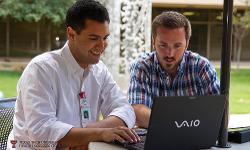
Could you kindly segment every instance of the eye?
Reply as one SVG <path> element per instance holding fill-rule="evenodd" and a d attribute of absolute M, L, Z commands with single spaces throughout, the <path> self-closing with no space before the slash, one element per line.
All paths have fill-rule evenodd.
<path fill-rule="evenodd" d="M 178 44 L 173 47 L 176 49 L 177 49 L 181 48 L 181 44 Z"/>
<path fill-rule="evenodd" d="M 165 44 L 161 44 L 157 46 L 159 46 L 159 48 L 165 48 L 167 46 Z"/>
<path fill-rule="evenodd" d="M 105 41 L 109 39 L 109 35 L 110 34 L 106 35 L 103 39 Z"/>
<path fill-rule="evenodd" d="M 105 41 L 109 39 L 109 36 L 105 37 L 102 39 L 105 40 Z"/>
<path fill-rule="evenodd" d="M 98 38 L 92 37 L 90 38 L 89 39 L 89 40 L 96 41 L 98 40 Z"/>

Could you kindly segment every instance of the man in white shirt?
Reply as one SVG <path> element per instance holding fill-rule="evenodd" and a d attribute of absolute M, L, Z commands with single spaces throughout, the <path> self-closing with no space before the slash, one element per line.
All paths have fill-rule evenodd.
<path fill-rule="evenodd" d="M 68 41 L 63 48 L 55 51 L 45 53 L 34 58 L 25 69 L 19 81 L 17 88 L 18 93 L 14 118 L 12 136 L 9 137 L 8 145 L 9 149 L 13 140 L 17 142 L 16 148 L 33 149 L 40 149 L 39 144 L 43 143 L 43 148 L 63 148 L 84 149 L 88 147 L 88 143 L 92 141 L 100 141 L 111 142 L 115 140 L 122 142 L 126 141 L 137 142 L 139 138 L 134 131 L 130 129 L 134 126 L 135 120 L 135 115 L 133 109 L 127 101 L 126 97 L 119 88 L 106 67 L 99 59 L 107 45 L 107 38 L 109 35 L 109 17 L 106 8 L 98 2 L 91 0 L 79 0 L 68 10 L 66 20 Z M 98 121 L 100 112 L 104 116 L 104 120 Z M 56 146 L 51 146 L 51 142 L 56 142 Z"/>

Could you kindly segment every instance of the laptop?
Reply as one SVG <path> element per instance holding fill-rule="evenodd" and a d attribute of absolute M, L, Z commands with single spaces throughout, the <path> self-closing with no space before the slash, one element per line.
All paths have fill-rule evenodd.
<path fill-rule="evenodd" d="M 168 149 L 172 150 L 193 149 L 204 149 L 209 148 L 216 145 L 225 104 L 226 98 L 227 97 L 220 95 L 216 96 L 192 96 L 158 97 L 154 98 L 154 101 L 151 113 L 148 131 L 147 131 L 145 140 L 140 143 L 132 144 L 127 143 L 123 143 L 122 146 L 128 149 L 135 150 L 145 149 L 146 150 L 164 150 Z"/>

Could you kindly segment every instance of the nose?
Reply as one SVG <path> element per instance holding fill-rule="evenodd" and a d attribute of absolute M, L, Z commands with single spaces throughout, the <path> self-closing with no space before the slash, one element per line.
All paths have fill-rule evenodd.
<path fill-rule="evenodd" d="M 169 47 L 166 48 L 165 53 L 168 57 L 173 57 L 174 55 L 174 49 L 173 48 L 169 46 Z"/>
<path fill-rule="evenodd" d="M 102 39 L 101 38 L 98 44 L 98 48 L 102 51 L 106 48 L 107 44 L 107 41 Z"/>

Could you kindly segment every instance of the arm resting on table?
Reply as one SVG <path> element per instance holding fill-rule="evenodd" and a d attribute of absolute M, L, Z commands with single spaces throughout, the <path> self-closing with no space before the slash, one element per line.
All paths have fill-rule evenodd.
<path fill-rule="evenodd" d="M 150 115 L 151 113 L 151 109 L 146 106 L 142 104 L 135 104 L 131 106 L 135 109 L 134 110 L 136 115 L 136 124 L 139 126 L 137 127 L 148 128 Z"/>

